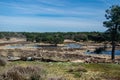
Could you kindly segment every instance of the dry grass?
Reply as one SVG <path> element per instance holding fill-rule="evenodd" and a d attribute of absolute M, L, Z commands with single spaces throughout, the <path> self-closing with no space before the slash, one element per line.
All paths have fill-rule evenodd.
<path fill-rule="evenodd" d="M 29 67 L 16 66 L 14 67 L 13 67 L 5 72 L 1 75 L 2 80 L 42 80 L 44 76 L 43 75 L 42 69 L 41 68 L 36 66 L 32 67 L 28 66 Z"/>
<path fill-rule="evenodd" d="M 3 58 L 0 57 L 0 66 L 5 66 L 7 63 L 7 61 Z"/>
<path fill-rule="evenodd" d="M 62 77 L 50 77 L 52 78 L 48 78 L 48 80 L 67 80 Z"/>

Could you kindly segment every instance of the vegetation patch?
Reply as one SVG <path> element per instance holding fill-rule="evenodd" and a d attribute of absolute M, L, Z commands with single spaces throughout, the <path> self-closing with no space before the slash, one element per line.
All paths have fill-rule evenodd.
<path fill-rule="evenodd" d="M 1 75 L 2 80 L 44 80 L 42 79 L 46 76 L 43 74 L 43 69 L 39 67 L 36 66 L 32 67 L 28 66 L 28 67 L 14 66 L 16 67 L 13 67 Z"/>
<path fill-rule="evenodd" d="M 104 78 L 108 80 L 119 80 L 120 78 L 119 74 L 120 76 L 120 65 L 116 64 L 106 64 L 100 63 L 102 64 L 84 64 L 83 66 L 87 68 L 89 70 L 93 72 L 99 72 L 102 74 L 98 75 L 102 78 Z"/>
<path fill-rule="evenodd" d="M 76 68 L 71 68 L 67 71 L 70 73 L 74 74 L 75 75 L 73 76 L 78 78 L 82 76 L 82 73 L 87 72 L 87 70 L 81 66 L 80 66 Z"/>

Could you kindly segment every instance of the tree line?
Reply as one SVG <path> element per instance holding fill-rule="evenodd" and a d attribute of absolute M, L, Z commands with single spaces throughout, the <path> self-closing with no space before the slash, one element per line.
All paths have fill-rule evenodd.
<path fill-rule="evenodd" d="M 42 42 L 55 44 L 59 43 L 63 43 L 64 40 L 67 39 L 73 40 L 78 42 L 81 41 L 91 41 L 98 42 L 111 41 L 111 36 L 108 32 L 102 33 L 104 32 L 47 32 L 43 33 L 33 32 L 0 32 L 0 38 L 5 38 L 7 39 L 12 37 L 25 38 L 26 38 L 27 41 L 34 42 Z M 119 41 L 117 42 L 120 42 L 120 35 L 118 35 Z"/>

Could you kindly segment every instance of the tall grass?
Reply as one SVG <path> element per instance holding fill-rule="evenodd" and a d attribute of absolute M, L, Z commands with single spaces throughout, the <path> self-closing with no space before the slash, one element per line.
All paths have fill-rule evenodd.
<path fill-rule="evenodd" d="M 2 80 L 44 80 L 42 79 L 46 76 L 43 74 L 43 69 L 39 67 L 35 66 L 31 67 L 31 66 L 26 67 L 17 66 L 13 67 L 1 75 Z"/>

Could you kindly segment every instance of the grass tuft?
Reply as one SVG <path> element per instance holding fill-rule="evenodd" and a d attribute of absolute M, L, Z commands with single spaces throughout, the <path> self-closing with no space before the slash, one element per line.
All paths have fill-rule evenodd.
<path fill-rule="evenodd" d="M 44 77 L 42 73 L 41 75 L 42 71 L 43 70 L 39 67 L 35 66 L 34 67 L 28 66 L 28 67 L 14 66 L 16 67 L 12 67 L 11 69 L 4 73 L 2 75 L 3 80 L 43 80 L 43 76 Z"/>

